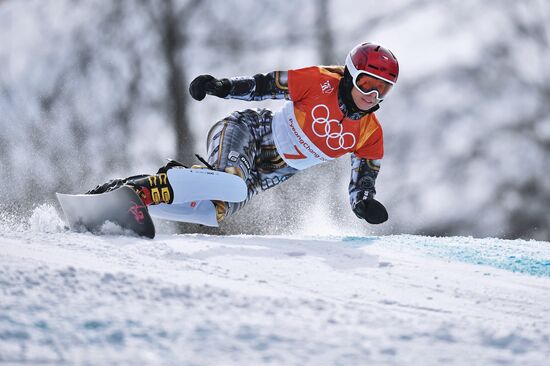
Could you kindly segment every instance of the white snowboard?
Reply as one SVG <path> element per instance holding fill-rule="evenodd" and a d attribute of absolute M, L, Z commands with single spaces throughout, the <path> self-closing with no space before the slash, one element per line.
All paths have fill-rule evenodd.
<path fill-rule="evenodd" d="M 154 225 L 149 215 L 163 219 L 194 223 L 210 226 L 218 226 L 215 207 L 211 200 L 217 200 L 231 202 L 241 202 L 247 198 L 247 187 L 245 183 L 240 177 L 222 172 L 204 169 L 173 168 L 168 171 L 168 179 L 173 189 L 174 199 L 172 204 L 162 204 L 146 207 L 133 189 L 124 186 L 108 193 L 89 195 L 85 194 L 71 195 L 57 193 L 58 199 L 66 216 L 69 226 L 74 230 L 80 231 L 85 229 L 96 233 L 106 221 L 110 221 L 122 227 L 133 231 L 142 236 L 152 238 L 156 235 Z"/>

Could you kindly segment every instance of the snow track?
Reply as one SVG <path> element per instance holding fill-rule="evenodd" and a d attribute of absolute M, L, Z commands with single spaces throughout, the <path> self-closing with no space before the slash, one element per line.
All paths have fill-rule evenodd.
<path fill-rule="evenodd" d="M 277 365 L 498 365 L 542 365 L 550 355 L 550 278 L 548 274 L 550 243 L 463 238 L 432 238 L 415 236 L 306 238 L 242 236 L 160 235 L 154 240 L 109 235 L 103 236 L 65 232 L 53 216 L 49 222 L 35 218 L 30 228 L 4 229 L 0 242 L 0 362 L 70 364 Z"/>

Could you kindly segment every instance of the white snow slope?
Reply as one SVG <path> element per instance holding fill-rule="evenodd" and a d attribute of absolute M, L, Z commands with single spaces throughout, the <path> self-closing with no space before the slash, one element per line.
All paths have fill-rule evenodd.
<path fill-rule="evenodd" d="M 202 365 L 544 365 L 550 356 L 550 243 L 491 239 L 421 237 L 417 236 L 355 237 L 344 236 L 318 237 L 159 235 L 153 240 L 117 235 L 98 236 L 64 231 L 55 213 L 42 214 L 26 224 L 3 223 L 0 233 L 0 362 L 5 364 Z"/>

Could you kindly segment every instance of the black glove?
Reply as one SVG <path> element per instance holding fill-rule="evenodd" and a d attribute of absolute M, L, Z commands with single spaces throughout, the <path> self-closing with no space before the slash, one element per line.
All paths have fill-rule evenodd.
<path fill-rule="evenodd" d="M 388 220 L 388 214 L 386 209 L 382 203 L 371 197 L 366 197 L 358 201 L 353 208 L 353 212 L 355 213 L 358 218 L 365 219 L 368 223 L 373 224 L 380 224 Z"/>
<path fill-rule="evenodd" d="M 194 79 L 191 83 L 189 87 L 189 91 L 192 97 L 196 100 L 200 101 L 204 99 L 207 94 L 214 95 L 223 98 L 230 94 L 231 86 L 229 79 L 223 79 L 219 80 L 210 75 L 200 75 Z"/>

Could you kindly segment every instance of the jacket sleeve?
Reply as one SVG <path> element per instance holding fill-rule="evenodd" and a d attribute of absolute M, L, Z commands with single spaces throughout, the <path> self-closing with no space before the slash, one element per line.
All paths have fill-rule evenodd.
<path fill-rule="evenodd" d="M 225 99 L 237 99 L 249 101 L 258 101 L 268 99 L 290 99 L 288 87 L 288 71 L 275 71 L 265 74 L 257 74 L 252 77 L 234 77 L 225 80 L 229 80 L 231 86 L 229 94 Z"/>
<path fill-rule="evenodd" d="M 373 198 L 376 193 L 375 184 L 376 179 L 379 172 L 381 160 L 370 160 L 358 157 L 354 154 L 351 154 L 351 164 L 352 168 L 351 175 L 351 179 L 348 191 L 349 191 L 350 203 L 353 210 L 357 202 L 365 198 L 369 197 Z"/>

